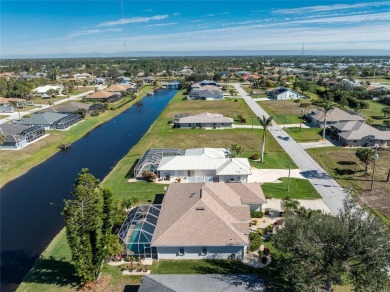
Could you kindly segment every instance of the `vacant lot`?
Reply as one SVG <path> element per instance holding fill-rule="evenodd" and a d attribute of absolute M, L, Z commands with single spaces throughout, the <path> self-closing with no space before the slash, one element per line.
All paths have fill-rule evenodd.
<path fill-rule="evenodd" d="M 378 102 L 377 101 L 365 100 L 366 103 L 367 101 L 370 105 L 368 109 L 360 109 L 359 112 L 360 113 L 367 119 L 371 119 L 373 123 L 373 125 L 377 124 L 378 125 L 383 125 L 383 121 L 386 120 L 381 111 L 382 109 L 385 105 Z M 353 110 L 357 110 L 355 109 L 350 109 Z"/>
<path fill-rule="evenodd" d="M 292 100 L 281 100 L 263 101 L 258 103 L 269 115 L 273 116 L 276 123 L 281 124 L 299 124 L 301 121 L 300 116 L 301 118 L 301 110 L 300 103 L 310 103 L 310 101 L 303 99 L 299 102 L 295 102 Z M 311 105 L 303 109 L 305 113 L 309 112 L 311 110 L 317 108 Z"/>
<path fill-rule="evenodd" d="M 375 172 L 373 190 L 370 190 L 372 173 L 372 164 L 369 165 L 367 174 L 364 170 L 364 166 L 355 155 L 357 149 L 353 148 L 325 147 L 327 148 L 308 149 L 307 152 L 327 171 L 329 175 L 336 179 L 340 185 L 346 189 L 351 185 L 353 189 L 352 193 L 360 200 L 363 205 L 371 209 L 380 216 L 385 223 L 390 224 L 390 183 L 386 181 L 389 169 L 390 155 L 390 149 L 381 149 L 378 151 L 379 155 L 379 159 L 376 164 L 376 168 Z"/>
<path fill-rule="evenodd" d="M 321 138 L 322 140 L 322 134 L 321 129 L 317 128 L 302 128 L 302 129 L 293 127 L 295 128 L 286 128 L 284 129 L 296 142 L 301 143 L 314 142 L 318 142 Z"/>

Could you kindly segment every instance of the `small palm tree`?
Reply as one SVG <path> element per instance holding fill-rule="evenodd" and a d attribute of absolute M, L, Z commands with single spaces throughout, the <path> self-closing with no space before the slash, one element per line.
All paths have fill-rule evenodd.
<path fill-rule="evenodd" d="M 324 112 L 323 129 L 323 131 L 322 136 L 324 140 L 325 138 L 326 123 L 327 113 L 336 106 L 335 105 L 335 104 L 330 102 L 329 100 L 324 100 L 324 102 L 321 109 L 319 109 L 323 112 Z"/>
<path fill-rule="evenodd" d="M 298 210 L 300 206 L 300 202 L 297 200 L 293 199 L 289 196 L 287 196 L 281 200 L 281 208 L 286 212 L 290 211 L 294 211 Z"/>
<path fill-rule="evenodd" d="M 371 148 L 358 148 L 355 154 L 358 159 L 365 165 L 365 172 L 367 172 L 368 166 L 369 163 L 373 161 L 374 157 L 374 150 Z"/>
<path fill-rule="evenodd" d="M 273 116 L 269 116 L 267 119 L 264 115 L 260 118 L 259 116 L 258 119 L 263 129 L 262 143 L 261 154 L 261 161 L 263 164 L 264 160 L 265 142 L 266 136 L 266 132 L 269 126 L 270 125 L 271 125 L 273 118 Z"/>

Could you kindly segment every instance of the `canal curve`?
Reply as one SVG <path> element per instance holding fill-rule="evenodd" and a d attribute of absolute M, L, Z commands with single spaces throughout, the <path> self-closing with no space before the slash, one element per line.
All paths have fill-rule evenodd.
<path fill-rule="evenodd" d="M 152 96 L 145 96 L 142 100 L 109 121 L 96 128 L 79 140 L 73 143 L 71 150 L 59 152 L 41 164 L 35 167 L 22 176 L 5 185 L 0 191 L 1 245 L 1 291 L 14 291 L 31 268 L 34 262 L 54 237 L 64 227 L 64 221 L 61 213 L 64 204 L 63 200 L 68 199 L 78 172 L 83 168 L 88 168 L 93 175 L 102 180 L 118 162 L 140 139 L 147 131 L 177 91 L 173 90 L 159 90 Z"/>

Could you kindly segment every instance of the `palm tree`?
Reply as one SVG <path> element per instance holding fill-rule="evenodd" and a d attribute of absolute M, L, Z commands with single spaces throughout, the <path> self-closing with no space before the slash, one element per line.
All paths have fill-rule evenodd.
<path fill-rule="evenodd" d="M 323 112 L 324 112 L 323 129 L 322 138 L 325 139 L 326 121 L 327 113 L 336 106 L 335 105 L 335 104 L 330 102 L 329 100 L 324 100 L 324 102 L 321 109 L 319 109 Z"/>
<path fill-rule="evenodd" d="M 2 133 L 0 133 L 0 145 L 2 145 L 5 141 L 5 135 Z"/>
<path fill-rule="evenodd" d="M 293 199 L 289 196 L 287 196 L 281 200 L 281 208 L 286 212 L 290 211 L 294 211 L 298 210 L 300 206 L 300 202 L 297 200 Z"/>
<path fill-rule="evenodd" d="M 264 160 L 265 142 L 267 128 L 271 125 L 273 118 L 273 116 L 269 116 L 267 119 L 264 115 L 260 118 L 259 116 L 258 119 L 263 129 L 262 143 L 261 154 L 261 161 L 263 164 Z"/>

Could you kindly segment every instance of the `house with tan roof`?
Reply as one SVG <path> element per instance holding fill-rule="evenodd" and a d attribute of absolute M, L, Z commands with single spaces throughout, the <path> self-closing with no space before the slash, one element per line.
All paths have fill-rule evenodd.
<path fill-rule="evenodd" d="M 93 101 L 110 102 L 114 102 L 120 99 L 121 99 L 121 94 L 117 92 L 110 92 L 105 90 L 101 90 L 93 93 L 89 95 L 84 97 L 84 100 L 89 101 Z"/>
<path fill-rule="evenodd" d="M 105 89 L 105 91 L 110 92 L 122 93 L 123 92 L 135 92 L 136 90 L 136 85 L 132 84 L 114 84 Z"/>
<path fill-rule="evenodd" d="M 380 147 L 390 146 L 390 131 L 381 131 L 371 126 L 366 124 L 362 121 L 350 121 L 346 122 L 340 122 L 333 125 L 332 126 L 333 131 L 338 135 L 339 139 L 343 144 L 345 146 L 360 146 L 364 147 L 371 146 L 382 146 Z"/>
<path fill-rule="evenodd" d="M 135 211 L 131 212 L 119 231 L 119 236 L 126 247 L 127 253 L 146 257 L 161 259 L 220 259 L 235 258 L 242 259 L 249 244 L 249 226 L 251 210 L 260 210 L 262 205 L 266 200 L 259 184 L 255 183 L 224 183 L 220 184 L 210 183 L 192 183 L 188 184 L 174 184 L 170 185 L 161 205 L 140 206 L 142 212 Z M 140 247 L 141 240 L 144 245 Z"/>
<path fill-rule="evenodd" d="M 349 111 L 345 111 L 338 108 L 334 108 L 330 110 L 329 110 L 326 115 L 326 124 L 329 126 L 340 122 L 357 121 L 365 121 L 365 118 L 361 115 L 360 114 Z M 319 127 L 323 127 L 324 118 L 325 114 L 321 109 L 316 109 L 318 110 L 314 110 L 307 114 L 308 121 L 318 126 Z"/>
<path fill-rule="evenodd" d="M 231 128 L 234 122 L 233 118 L 224 117 L 223 115 L 214 113 L 201 113 L 197 114 L 180 114 L 175 116 L 173 120 L 174 124 L 174 127 L 179 128 L 205 128 L 214 129 L 227 128 Z"/>

